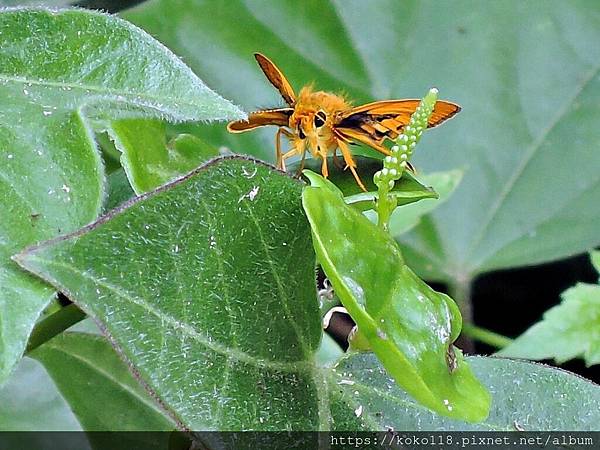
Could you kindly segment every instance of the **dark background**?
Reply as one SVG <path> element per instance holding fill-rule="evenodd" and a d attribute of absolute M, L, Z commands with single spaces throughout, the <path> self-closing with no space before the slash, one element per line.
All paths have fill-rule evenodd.
<path fill-rule="evenodd" d="M 560 302 L 560 293 L 579 282 L 598 283 L 598 274 L 593 267 L 587 254 L 564 260 L 531 267 L 498 271 L 480 276 L 474 283 L 472 294 L 474 321 L 477 325 L 510 337 L 516 337 L 540 319 L 545 311 Z M 587 368 L 581 358 L 558 365 L 549 360 L 545 362 L 579 374 L 600 384 L 600 364 Z M 485 354 L 492 353 L 494 349 L 484 344 L 476 343 L 476 352 Z"/>

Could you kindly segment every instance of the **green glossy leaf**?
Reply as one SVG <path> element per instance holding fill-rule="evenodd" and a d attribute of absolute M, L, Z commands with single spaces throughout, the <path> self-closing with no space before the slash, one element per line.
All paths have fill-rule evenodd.
<path fill-rule="evenodd" d="M 368 192 L 363 192 L 358 185 L 350 172 L 334 165 L 332 157 L 328 158 L 329 172 L 329 180 L 343 192 L 346 202 L 360 210 L 365 211 L 373 208 L 374 201 L 377 197 L 377 188 L 373 181 L 373 176 L 381 167 L 382 163 L 380 159 L 362 156 L 356 157 L 358 172 Z M 402 177 L 396 184 L 391 192 L 397 199 L 398 205 L 404 205 L 416 202 L 423 199 L 436 199 L 438 195 L 434 188 L 424 185 L 410 173 L 405 172 Z M 311 159 L 304 162 L 304 168 L 320 174 L 321 166 L 320 160 Z M 289 165 L 288 172 L 293 173 L 300 169 L 300 164 L 297 162 Z"/>
<path fill-rule="evenodd" d="M 39 9 L 10 9 L 0 11 L 0 99 L 0 205 L 3 211 L 0 222 L 0 382 L 5 379 L 14 363 L 20 357 L 35 320 L 53 295 L 53 291 L 44 284 L 19 270 L 8 258 L 28 245 L 78 228 L 94 219 L 100 210 L 104 193 L 103 172 L 100 157 L 93 141 L 91 125 L 107 117 L 157 116 L 174 121 L 224 119 L 241 116 L 241 111 L 209 89 L 169 51 L 145 33 L 120 19 L 102 14 L 75 10 L 58 12 Z"/>
<path fill-rule="evenodd" d="M 64 397 L 69 403 L 84 430 L 89 431 L 146 431 L 171 430 L 175 428 L 175 424 L 167 418 L 156 402 L 144 390 L 129 372 L 126 365 L 105 339 L 99 336 L 82 333 L 63 333 L 32 352 L 32 356 L 43 364 Z"/>
<path fill-rule="evenodd" d="M 449 201 L 433 213 L 433 218 L 402 239 L 411 246 L 411 260 L 419 259 L 448 281 L 459 274 L 466 279 L 482 271 L 552 260 L 580 252 L 600 244 L 597 225 L 600 218 L 600 153 L 596 147 L 600 137 L 600 45 L 600 8 L 594 0 L 527 2 L 508 0 L 480 9 L 467 0 L 449 1 L 335 0 L 301 4 L 291 0 L 272 2 L 256 0 L 182 0 L 175 9 L 170 0 L 151 0 L 124 14 L 180 54 L 208 83 L 249 110 L 282 104 L 279 96 L 256 65 L 251 53 L 259 51 L 273 59 L 296 89 L 314 81 L 317 88 L 345 93 L 358 103 L 391 98 L 416 98 L 430 86 L 437 86 L 445 98 L 459 103 L 464 109 L 455 119 L 443 125 L 443 132 L 436 129 L 426 133 L 413 162 L 424 173 L 457 169 L 466 170 L 463 182 Z M 275 130 L 270 128 L 242 135 L 230 135 L 221 126 L 201 130 L 212 135 L 214 143 L 273 160 Z"/>
<path fill-rule="evenodd" d="M 558 305 L 545 312 L 542 320 L 535 324 L 516 339 L 507 347 L 497 353 L 503 356 L 541 360 L 554 358 L 559 364 L 577 357 L 584 357 L 587 366 L 600 363 L 600 285 L 579 283 L 561 294 L 562 302 Z"/>
<path fill-rule="evenodd" d="M 63 398 L 43 366 L 35 360 L 28 358 L 23 358 L 17 366 L 9 379 L 0 389 L 0 431 L 80 431 L 81 427 L 69 406 Z M 21 440 L 25 436 L 20 436 L 21 441 L 16 443 L 14 448 L 23 445 Z"/>
<path fill-rule="evenodd" d="M 358 328 L 388 372 L 400 386 L 421 403 L 441 414 L 474 422 L 484 420 L 489 410 L 490 396 L 473 375 L 458 349 L 451 346 L 461 330 L 461 318 L 457 307 L 448 296 L 435 292 L 415 275 L 405 264 L 397 245 L 389 235 L 372 223 L 359 212 L 346 205 L 341 192 L 332 184 L 318 175 L 307 172 L 312 184 L 303 191 L 303 205 L 313 231 L 313 242 L 319 261 L 339 298 L 357 324 Z"/>
<path fill-rule="evenodd" d="M 62 289 L 86 312 L 100 322 L 125 358 L 164 405 L 189 429 L 328 429 L 327 406 L 318 402 L 320 376 L 313 371 L 313 356 L 319 344 L 321 333 L 315 286 L 314 261 L 309 229 L 300 205 L 301 183 L 260 163 L 242 159 L 221 159 L 148 196 L 142 197 L 76 235 L 35 248 L 19 257 L 20 263 Z"/>
<path fill-rule="evenodd" d="M 181 135 L 167 142 L 166 131 L 166 124 L 157 120 L 133 119 L 126 119 L 112 122 L 108 130 L 114 140 L 116 146 L 122 153 L 121 162 L 135 191 L 139 193 L 146 192 L 190 171 L 209 159 L 218 155 L 217 149 L 204 143 L 196 137 L 191 135 Z"/>
<path fill-rule="evenodd" d="M 372 354 L 356 353 L 344 358 L 329 377 L 331 383 L 332 409 L 338 411 L 336 425 L 339 430 L 361 429 L 374 430 L 384 430 L 391 427 L 398 431 L 409 430 L 432 431 L 514 431 L 521 429 L 527 431 L 600 431 L 600 386 L 568 372 L 539 364 L 499 358 L 468 357 L 467 361 L 476 375 L 489 390 L 493 398 L 489 416 L 481 423 L 473 424 L 442 417 L 418 405 L 394 383 Z M 352 410 L 361 412 L 360 417 L 356 417 Z"/>

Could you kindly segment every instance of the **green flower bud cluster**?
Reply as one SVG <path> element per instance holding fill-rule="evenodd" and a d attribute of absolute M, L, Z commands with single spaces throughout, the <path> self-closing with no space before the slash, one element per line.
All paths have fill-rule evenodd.
<path fill-rule="evenodd" d="M 390 217 L 397 204 L 396 198 L 388 193 L 394 188 L 395 182 L 400 179 L 404 171 L 409 165 L 409 160 L 423 132 L 427 127 L 428 120 L 432 113 L 437 99 L 438 90 L 432 87 L 424 98 L 423 98 L 400 135 L 396 138 L 395 143 L 391 149 L 391 155 L 385 157 L 383 164 L 383 168 L 374 175 L 374 182 L 378 188 L 378 198 L 376 204 L 376 208 L 378 215 L 378 224 L 386 230 Z"/>
<path fill-rule="evenodd" d="M 422 100 L 401 133 L 395 141 L 395 145 L 391 149 L 391 155 L 387 156 L 384 160 L 383 168 L 374 175 L 374 182 L 380 188 L 386 186 L 388 191 L 394 188 L 394 182 L 402 177 L 402 172 L 408 167 L 408 161 L 421 137 L 423 131 L 427 126 L 428 120 L 432 113 L 437 99 L 438 89 L 432 88 Z"/>

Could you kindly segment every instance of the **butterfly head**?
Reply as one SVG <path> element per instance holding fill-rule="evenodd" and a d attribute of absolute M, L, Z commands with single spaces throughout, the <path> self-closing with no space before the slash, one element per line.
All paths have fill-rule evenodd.
<path fill-rule="evenodd" d="M 334 94 L 319 91 L 314 92 L 309 85 L 301 90 L 294 106 L 294 111 L 290 118 L 290 126 L 295 132 L 297 138 L 307 142 L 309 147 L 315 152 L 324 151 L 331 146 L 331 141 L 333 138 L 333 128 L 336 122 L 336 118 L 341 111 L 345 111 L 349 106 L 343 98 Z"/>

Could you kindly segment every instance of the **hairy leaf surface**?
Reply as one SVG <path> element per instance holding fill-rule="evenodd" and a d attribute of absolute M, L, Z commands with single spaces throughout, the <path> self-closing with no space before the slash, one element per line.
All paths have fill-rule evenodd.
<path fill-rule="evenodd" d="M 82 10 L 52 11 L 41 9 L 8 9 L 0 11 L 0 99 L 0 223 L 0 382 L 5 379 L 22 353 L 29 334 L 37 318 L 54 294 L 52 289 L 18 269 L 9 258 L 27 245 L 72 231 L 93 220 L 100 211 L 104 195 L 104 177 L 100 157 L 93 140 L 92 123 L 99 126 L 118 117 L 157 117 L 174 121 L 228 119 L 242 116 L 241 111 L 209 89 L 173 54 L 144 32 L 118 18 Z"/>

